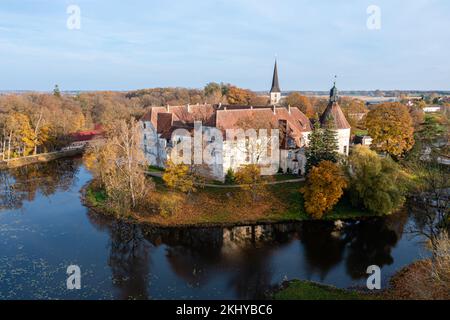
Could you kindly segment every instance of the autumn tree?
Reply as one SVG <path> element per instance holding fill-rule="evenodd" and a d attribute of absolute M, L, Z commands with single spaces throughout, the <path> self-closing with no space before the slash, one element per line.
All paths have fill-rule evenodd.
<path fill-rule="evenodd" d="M 338 150 L 338 144 L 336 134 L 336 132 L 330 128 L 327 127 L 324 129 L 320 127 L 320 123 L 318 121 L 314 124 L 312 132 L 309 135 L 309 141 L 305 151 L 306 162 L 305 170 L 307 174 L 311 168 L 318 165 L 321 161 L 326 160 L 333 162 L 337 162 L 339 158 L 337 150 Z"/>
<path fill-rule="evenodd" d="M 293 92 L 285 98 L 284 103 L 284 104 L 287 108 L 287 106 L 295 107 L 299 109 L 309 118 L 313 118 L 315 113 L 313 107 L 309 98 L 303 95 L 302 95 L 298 92 Z"/>
<path fill-rule="evenodd" d="M 84 158 L 86 165 L 100 182 L 107 194 L 110 204 L 122 214 L 141 205 L 144 205 L 150 192 L 153 188 L 153 184 L 144 176 L 144 170 L 146 161 L 141 146 L 141 126 L 134 120 L 126 121 L 121 119 L 107 132 L 105 141 L 101 144 L 95 144 L 88 149 Z"/>
<path fill-rule="evenodd" d="M 196 191 L 195 182 L 196 182 L 196 178 L 191 169 L 188 165 L 182 163 L 176 164 L 172 161 L 167 161 L 165 171 L 162 178 L 165 183 L 169 188 L 183 192 L 189 194 Z"/>
<path fill-rule="evenodd" d="M 356 132 L 356 130 L 366 130 L 365 123 L 365 117 L 369 111 L 365 105 L 364 101 L 358 99 L 345 97 L 339 97 L 339 104 L 345 116 L 351 127 L 352 134 Z"/>
<path fill-rule="evenodd" d="M 344 174 L 341 168 L 331 161 L 321 161 L 318 166 L 312 167 L 307 177 L 306 184 L 301 190 L 304 197 L 304 204 L 306 212 L 316 219 L 320 219 L 336 205 L 343 194 L 344 190 L 347 186 L 347 182 Z"/>
<path fill-rule="evenodd" d="M 256 98 L 256 94 L 249 90 L 236 87 L 237 86 L 229 86 L 228 91 L 226 97 L 229 104 L 234 105 L 251 105 L 255 98 Z"/>
<path fill-rule="evenodd" d="M 219 84 L 214 82 L 209 82 L 204 88 L 204 92 L 206 99 L 208 103 L 216 104 L 220 103 L 224 101 L 224 95 L 223 84 Z"/>
<path fill-rule="evenodd" d="M 5 137 L 5 141 L 4 143 L 6 156 L 8 159 L 19 156 L 26 156 L 30 154 L 34 148 L 35 138 L 35 134 L 31 126 L 29 117 L 25 114 L 17 112 L 12 112 L 7 116 L 3 125 L 3 129 Z"/>
<path fill-rule="evenodd" d="M 368 131 L 368 133 L 373 139 L 372 147 L 376 150 L 381 152 L 385 152 L 396 158 L 401 157 L 413 147 L 414 143 L 414 131 L 411 117 L 405 105 L 398 103 L 384 103 L 369 112 L 366 118 L 366 124 Z"/>
<path fill-rule="evenodd" d="M 249 164 L 240 167 L 235 174 L 235 181 L 241 188 L 243 190 L 250 193 L 253 201 L 259 200 L 257 199 L 264 194 L 266 185 L 261 176 L 261 170 L 259 166 L 255 164 Z"/>
<path fill-rule="evenodd" d="M 352 202 L 355 206 L 362 206 L 374 213 L 381 214 L 389 214 L 396 210 L 404 203 L 405 197 L 406 187 L 404 174 L 400 167 L 389 157 L 381 157 L 374 151 L 365 146 L 357 145 L 353 151 L 349 158 L 349 173 L 350 187 L 349 189 Z"/>

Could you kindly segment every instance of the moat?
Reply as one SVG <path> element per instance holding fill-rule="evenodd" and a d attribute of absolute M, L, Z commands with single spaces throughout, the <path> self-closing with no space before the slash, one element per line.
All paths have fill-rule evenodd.
<path fill-rule="evenodd" d="M 266 292 L 287 279 L 311 280 L 344 288 L 363 287 L 366 281 L 366 268 L 370 265 L 381 266 L 383 287 L 387 286 L 389 279 L 394 273 L 410 263 L 427 256 L 421 239 L 409 233 L 415 223 L 414 214 L 403 213 L 388 217 L 349 222 L 340 230 L 335 229 L 333 222 L 306 222 L 225 228 L 196 228 L 158 229 L 128 223 L 96 214 L 81 204 L 80 189 L 92 178 L 79 159 L 67 159 L 0 172 L 0 299 L 238 299 L 263 298 Z M 66 267 L 74 264 L 81 267 L 81 290 L 66 290 Z"/>

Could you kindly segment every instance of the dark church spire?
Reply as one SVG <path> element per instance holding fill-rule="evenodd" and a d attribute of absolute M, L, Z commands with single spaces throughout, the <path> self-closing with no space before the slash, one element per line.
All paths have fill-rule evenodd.
<path fill-rule="evenodd" d="M 277 61 L 275 60 L 274 72 L 273 75 L 272 86 L 270 92 L 273 93 L 279 93 L 281 92 L 279 84 L 278 76 L 277 65 Z"/>

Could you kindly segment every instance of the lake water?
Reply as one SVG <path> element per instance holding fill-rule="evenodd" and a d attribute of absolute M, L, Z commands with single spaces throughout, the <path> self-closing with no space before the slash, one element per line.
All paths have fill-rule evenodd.
<path fill-rule="evenodd" d="M 365 285 L 368 265 L 379 265 L 382 271 L 382 285 L 386 286 L 390 277 L 404 266 L 427 255 L 420 238 L 414 238 L 407 232 L 415 222 L 405 213 L 386 218 L 347 223 L 341 231 L 336 231 L 332 222 L 311 222 L 227 228 L 206 228 L 168 229 L 146 228 L 97 215 L 81 204 L 79 190 L 92 178 L 79 159 L 66 159 L 49 163 L 0 172 L 0 299 L 221 299 L 238 299 L 261 298 L 267 290 L 287 279 L 299 278 L 347 288 Z M 66 285 L 68 265 L 79 265 L 82 274 L 80 290 L 67 290 Z"/>

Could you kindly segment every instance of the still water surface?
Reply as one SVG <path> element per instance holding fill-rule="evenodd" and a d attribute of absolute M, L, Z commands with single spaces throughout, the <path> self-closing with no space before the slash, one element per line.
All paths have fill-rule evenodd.
<path fill-rule="evenodd" d="M 341 231 L 336 231 L 331 223 L 313 222 L 225 228 L 153 229 L 116 221 L 93 213 L 80 203 L 80 189 L 92 178 L 79 159 L 66 159 L 49 163 L 0 172 L 0 299 L 188 299 L 243 299 L 263 297 L 265 291 L 285 280 L 295 278 L 311 280 L 346 288 L 366 285 L 366 267 L 375 264 L 382 268 L 383 287 L 396 270 L 427 255 L 419 238 L 414 238 L 406 232 L 414 222 L 406 213 L 387 218 L 348 223 Z M 81 290 L 66 290 L 66 267 L 73 264 L 79 265 L 82 273 Z"/>

